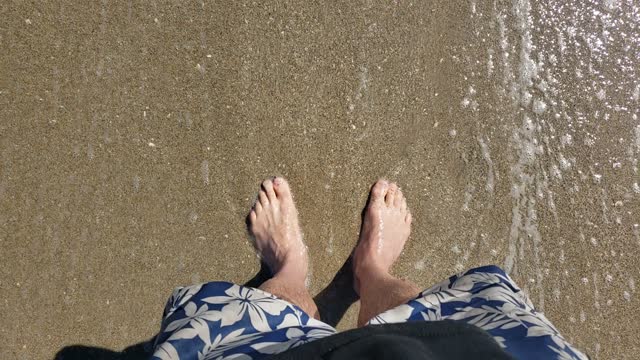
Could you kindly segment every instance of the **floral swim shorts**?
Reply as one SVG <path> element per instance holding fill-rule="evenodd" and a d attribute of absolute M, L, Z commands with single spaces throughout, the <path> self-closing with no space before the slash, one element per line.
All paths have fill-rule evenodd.
<path fill-rule="evenodd" d="M 311 317 L 296 306 L 261 290 L 224 282 L 210 282 L 203 284 L 177 288 L 168 301 L 164 311 L 161 331 L 156 339 L 153 359 L 174 360 L 201 359 L 261 359 L 311 341 L 336 334 L 335 328 Z M 370 325 L 419 321 L 455 320 L 475 325 L 487 331 L 504 350 L 518 359 L 588 359 L 584 354 L 570 345 L 543 314 L 536 311 L 530 301 L 502 269 L 496 266 L 485 266 L 466 271 L 420 293 L 416 298 L 376 316 L 366 324 Z"/>

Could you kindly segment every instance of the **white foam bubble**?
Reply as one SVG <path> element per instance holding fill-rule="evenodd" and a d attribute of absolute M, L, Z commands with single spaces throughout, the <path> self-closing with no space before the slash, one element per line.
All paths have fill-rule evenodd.
<path fill-rule="evenodd" d="M 533 96 L 530 92 L 525 90 L 525 91 L 522 92 L 521 97 L 521 104 L 524 108 L 525 107 L 529 106 L 533 97 Z"/>
<path fill-rule="evenodd" d="M 192 211 L 189 215 L 189 220 L 192 224 L 196 222 L 199 216 L 198 215 L 195 211 Z"/>
<path fill-rule="evenodd" d="M 606 8 L 610 11 L 611 11 L 619 7 L 620 5 L 620 0 L 605 0 L 603 1 Z"/>
<path fill-rule="evenodd" d="M 560 154 L 559 157 L 559 162 L 561 169 L 566 171 L 567 170 L 571 167 L 571 162 L 564 157 L 563 154 Z"/>
<path fill-rule="evenodd" d="M 469 205 L 471 201 L 473 198 L 473 193 L 475 189 L 476 188 L 472 185 L 468 185 L 465 190 L 464 196 L 464 200 L 462 208 L 463 211 L 469 211 Z"/>
<path fill-rule="evenodd" d="M 571 134 L 566 134 L 561 137 L 561 143 L 563 146 L 572 145 L 573 143 L 573 138 Z"/>
<path fill-rule="evenodd" d="M 593 138 L 589 137 L 585 137 L 584 142 L 585 145 L 589 147 L 593 147 L 595 144 L 595 140 Z"/>
<path fill-rule="evenodd" d="M 494 52 L 492 48 L 489 48 L 488 51 L 487 70 L 488 75 L 490 76 L 493 74 L 495 65 L 494 64 L 493 55 L 494 57 Z"/>
<path fill-rule="evenodd" d="M 533 112 L 539 115 L 543 114 L 546 111 L 547 105 L 544 101 L 537 99 L 533 102 Z"/>
<path fill-rule="evenodd" d="M 209 178 L 209 165 L 208 160 L 203 160 L 201 164 L 201 174 L 203 181 L 205 185 L 208 185 L 210 181 Z"/>
<path fill-rule="evenodd" d="M 495 185 L 495 176 L 493 162 L 490 156 L 489 147 L 480 136 L 478 139 L 483 157 L 487 163 L 488 169 L 487 177 L 486 190 L 492 193 L 494 189 Z"/>

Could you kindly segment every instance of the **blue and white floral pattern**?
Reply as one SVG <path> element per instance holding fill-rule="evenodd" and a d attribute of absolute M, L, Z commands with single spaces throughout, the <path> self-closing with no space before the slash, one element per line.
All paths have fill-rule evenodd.
<path fill-rule="evenodd" d="M 503 270 L 496 266 L 487 266 L 473 269 L 452 277 L 422 292 L 416 299 L 380 314 L 369 321 L 369 325 L 418 321 L 459 320 L 478 326 L 486 331 L 508 352 L 518 359 L 588 359 L 584 354 L 570 345 L 544 315 L 536 311 L 530 300 L 515 284 Z"/>
<path fill-rule="evenodd" d="M 259 359 L 337 332 L 334 328 L 311 317 L 296 306 L 261 290 L 246 287 L 226 282 L 211 282 L 204 284 L 177 288 L 170 298 L 165 309 L 161 332 L 156 339 L 156 344 L 153 359 L 172 360 L 196 359 L 200 360 L 219 359 Z"/>
<path fill-rule="evenodd" d="M 226 282 L 211 282 L 204 284 L 177 288 L 167 303 L 164 313 L 161 331 L 157 338 L 153 359 L 170 360 L 249 359 L 261 359 L 311 341 L 335 334 L 336 329 L 311 317 L 295 305 L 263 291 Z M 369 321 L 369 325 L 415 321 L 457 320 L 473 324 L 487 331 L 508 352 L 519 359 L 588 359 L 585 355 L 567 343 L 557 330 L 542 314 L 537 312 L 529 300 L 501 268 L 494 266 L 488 266 L 473 269 L 455 276 L 423 292 L 413 300 L 378 315 Z"/>

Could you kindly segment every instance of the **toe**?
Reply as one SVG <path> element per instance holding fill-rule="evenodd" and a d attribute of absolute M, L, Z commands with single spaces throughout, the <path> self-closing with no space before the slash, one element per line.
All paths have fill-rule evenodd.
<path fill-rule="evenodd" d="M 407 205 L 406 198 L 403 197 L 401 202 L 400 209 L 402 212 L 406 212 L 407 210 Z"/>
<path fill-rule="evenodd" d="M 404 200 L 404 197 L 402 192 L 400 188 L 398 188 L 397 192 L 394 198 L 394 201 L 393 206 L 397 208 L 400 208 L 403 200 Z"/>
<path fill-rule="evenodd" d="M 262 212 L 263 208 L 259 200 L 255 202 L 254 209 L 256 215 L 258 215 Z"/>
<path fill-rule="evenodd" d="M 412 217 L 411 213 L 407 213 L 405 217 L 405 223 L 410 224 L 412 221 Z"/>
<path fill-rule="evenodd" d="M 273 183 L 273 179 L 269 177 L 269 179 L 264 180 L 262 184 L 263 189 L 266 193 L 267 197 L 270 202 L 274 202 L 276 199 L 276 195 L 274 189 Z"/>
<path fill-rule="evenodd" d="M 290 188 L 288 183 L 284 178 L 280 177 L 276 177 L 273 181 L 273 185 L 275 194 L 276 194 L 277 198 L 280 198 L 284 196 L 289 196 L 290 194 Z"/>
<path fill-rule="evenodd" d="M 385 201 L 387 205 L 388 206 L 392 206 L 394 202 L 396 194 L 398 190 L 397 184 L 393 183 L 392 182 L 389 186 L 387 193 L 385 197 Z"/>
<path fill-rule="evenodd" d="M 383 201 L 388 189 L 388 183 L 386 180 L 380 179 L 373 186 L 371 190 L 371 202 L 379 202 Z"/>
<path fill-rule="evenodd" d="M 249 217 L 250 221 L 252 224 L 256 222 L 257 218 L 256 212 L 253 208 L 249 214 Z"/>
<path fill-rule="evenodd" d="M 269 202 L 268 197 L 265 191 L 264 190 L 260 190 L 259 195 L 259 200 L 262 206 L 265 207 L 269 205 Z"/>

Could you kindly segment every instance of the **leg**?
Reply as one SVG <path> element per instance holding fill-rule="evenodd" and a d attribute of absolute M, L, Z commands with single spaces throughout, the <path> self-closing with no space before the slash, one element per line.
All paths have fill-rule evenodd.
<path fill-rule="evenodd" d="M 358 321 L 358 326 L 362 326 L 369 320 L 378 314 L 401 304 L 415 297 L 420 293 L 420 289 L 413 283 L 393 277 L 388 271 L 401 253 L 410 233 L 411 215 L 407 208 L 406 201 L 401 191 L 394 182 L 390 184 L 384 180 L 379 180 L 372 188 L 368 204 L 364 216 L 362 229 L 359 241 L 354 253 L 354 283 L 356 292 L 361 296 L 361 306 Z"/>
<path fill-rule="evenodd" d="M 310 295 L 304 283 L 293 283 L 284 276 L 276 276 L 265 282 L 259 289 L 270 293 L 299 307 L 310 316 L 316 319 L 319 319 L 319 315 L 317 307 Z"/>
<path fill-rule="evenodd" d="M 154 359 L 236 358 L 261 359 L 286 350 L 296 344 L 332 335 L 336 332 L 334 328 L 316 319 L 318 311 L 305 286 L 308 267 L 307 251 L 302 241 L 302 234 L 298 225 L 297 214 L 288 185 L 284 179 L 265 180 L 258 200 L 248 216 L 250 233 L 254 236 L 256 251 L 271 271 L 272 277 L 261 286 L 259 290 L 227 282 L 219 281 L 177 288 L 167 303 L 163 316 L 162 325 L 154 346 Z"/>
<path fill-rule="evenodd" d="M 358 320 L 358 326 L 364 326 L 370 319 L 383 312 L 405 303 L 414 298 L 422 291 L 414 284 L 406 280 L 396 278 L 389 274 L 382 271 L 372 271 L 367 275 L 360 277 L 363 285 L 360 288 L 359 292 L 361 299 L 361 305 Z"/>
<path fill-rule="evenodd" d="M 318 310 L 306 287 L 305 283 L 308 271 L 308 259 L 307 250 L 302 240 L 302 235 L 298 222 L 297 213 L 288 183 L 282 178 L 264 180 L 260 191 L 258 200 L 249 215 L 251 233 L 255 239 L 255 245 L 259 255 L 269 267 L 274 276 L 263 284 L 260 289 L 275 295 L 296 305 L 314 318 L 318 318 Z"/>

